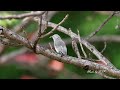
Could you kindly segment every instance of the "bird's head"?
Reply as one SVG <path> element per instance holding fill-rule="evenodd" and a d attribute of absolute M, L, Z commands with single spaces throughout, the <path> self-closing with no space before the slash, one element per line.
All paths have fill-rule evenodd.
<path fill-rule="evenodd" d="M 55 34 L 49 37 L 50 38 L 56 39 L 61 37 L 57 34 Z"/>

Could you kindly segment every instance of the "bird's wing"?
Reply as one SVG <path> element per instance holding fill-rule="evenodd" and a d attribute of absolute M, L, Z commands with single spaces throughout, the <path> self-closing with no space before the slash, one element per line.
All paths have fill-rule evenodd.
<path fill-rule="evenodd" d="M 67 50 L 66 46 L 64 47 L 60 46 L 61 50 L 61 52 L 65 55 L 67 55 Z"/>
<path fill-rule="evenodd" d="M 67 55 L 67 48 L 66 48 L 66 44 L 64 43 L 64 41 L 61 40 L 59 40 L 59 42 L 56 41 L 56 42 L 54 42 L 54 46 L 56 51 L 59 53 L 63 53 L 64 55 Z M 59 43 L 59 42 L 61 42 Z"/>

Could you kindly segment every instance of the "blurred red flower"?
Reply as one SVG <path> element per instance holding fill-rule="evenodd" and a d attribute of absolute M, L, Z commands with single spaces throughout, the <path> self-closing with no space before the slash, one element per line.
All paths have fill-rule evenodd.
<path fill-rule="evenodd" d="M 56 60 L 52 60 L 49 64 L 48 67 L 53 70 L 59 72 L 63 70 L 64 68 L 64 64 L 63 63 Z"/>
<path fill-rule="evenodd" d="M 33 53 L 24 53 L 26 54 L 22 54 L 15 57 L 15 59 L 17 62 L 24 63 L 33 64 L 37 63 L 38 59 L 37 55 Z"/>

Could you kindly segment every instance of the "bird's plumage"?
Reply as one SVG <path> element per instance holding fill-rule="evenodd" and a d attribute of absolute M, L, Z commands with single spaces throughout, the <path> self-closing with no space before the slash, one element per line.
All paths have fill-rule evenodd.
<path fill-rule="evenodd" d="M 67 55 L 67 49 L 65 43 L 58 34 L 53 34 L 55 35 L 51 36 L 53 39 L 54 43 L 54 47 L 57 53 L 64 54 L 62 55 Z"/>

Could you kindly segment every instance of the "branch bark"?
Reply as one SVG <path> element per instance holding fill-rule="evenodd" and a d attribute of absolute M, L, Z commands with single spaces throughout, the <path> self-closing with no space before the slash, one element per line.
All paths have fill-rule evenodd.
<path fill-rule="evenodd" d="M 22 19 L 26 17 L 34 16 L 38 16 L 42 15 L 47 11 L 37 11 L 33 13 L 29 12 L 31 13 L 27 13 L 16 15 L 4 16 L 6 17 L 1 16 L 0 19 Z"/>

